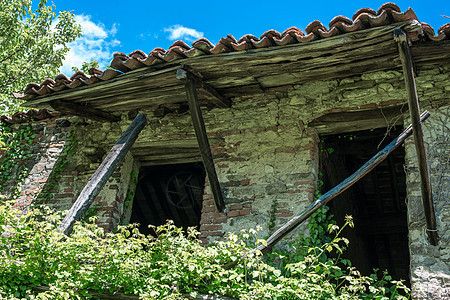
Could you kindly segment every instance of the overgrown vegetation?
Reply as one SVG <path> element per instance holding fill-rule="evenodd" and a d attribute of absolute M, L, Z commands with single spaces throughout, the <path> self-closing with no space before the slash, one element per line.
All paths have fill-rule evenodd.
<path fill-rule="evenodd" d="M 405 298 L 401 293 L 406 294 L 408 289 L 400 282 L 390 282 L 388 275 L 381 279 L 361 276 L 358 271 L 347 265 L 336 264 L 336 259 L 327 256 L 331 253 L 340 254 L 348 241 L 339 236 L 340 231 L 335 224 L 328 228 L 333 237 L 330 242 L 321 246 L 305 249 L 305 256 L 294 260 L 272 253 L 272 258 L 285 262 L 278 265 L 266 262 L 258 251 L 252 251 L 257 245 L 266 241 L 257 239 L 257 231 L 242 232 L 238 235 L 231 234 L 224 240 L 209 246 L 202 246 L 197 238 L 198 232 L 191 228 L 187 233 L 170 223 L 155 229 L 157 237 L 145 236 L 139 233 L 136 225 L 120 226 L 115 233 L 106 234 L 94 222 L 94 218 L 89 222 L 77 223 L 71 236 L 62 240 L 56 229 L 62 218 L 62 213 L 54 212 L 47 207 L 30 208 L 27 214 L 20 213 L 5 203 L 0 205 L 0 266 L 0 294 L 3 299 L 90 299 L 93 291 L 113 293 L 139 294 L 140 299 L 180 299 L 192 297 L 198 294 L 212 294 L 244 299 L 384 299 Z M 223 265 L 235 260 L 239 261 L 235 268 L 224 270 Z M 39 286 L 51 287 L 46 291 L 34 291 Z M 353 226 L 350 217 L 345 226 Z M 241 253 L 248 253 L 243 258 Z"/>
<path fill-rule="evenodd" d="M 11 183 L 11 180 L 15 180 L 14 188 L 9 192 L 12 198 L 16 197 L 20 194 L 22 181 L 26 178 L 29 173 L 29 169 L 27 165 L 28 160 L 32 157 L 32 145 L 36 135 L 33 131 L 31 124 L 29 123 L 22 126 L 23 127 L 13 131 L 10 126 L 0 125 L 0 150 L 4 151 L 1 156 L 0 173 L 0 194 L 4 194 L 9 183 Z"/>

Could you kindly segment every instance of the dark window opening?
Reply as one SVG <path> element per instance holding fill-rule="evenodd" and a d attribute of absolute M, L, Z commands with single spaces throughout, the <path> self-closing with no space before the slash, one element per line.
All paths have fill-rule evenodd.
<path fill-rule="evenodd" d="M 345 215 L 352 215 L 355 223 L 355 229 L 347 228 L 342 235 L 350 240 L 349 248 L 344 252 L 344 257 L 349 259 L 352 263 L 362 274 L 367 275 L 371 274 L 374 268 L 379 269 L 379 276 L 382 270 L 387 270 L 394 279 L 404 279 L 409 286 L 409 261 L 406 192 L 406 176 L 404 170 L 404 149 L 401 145 L 383 162 L 353 186 L 330 202 L 330 211 L 334 216 L 337 224 L 343 226 Z M 370 131 L 363 131 L 323 137 L 321 147 L 321 171 L 324 183 L 323 192 L 327 191 L 341 182 L 355 171 L 389 143 L 401 132 L 402 128 L 395 128 L 391 129 L 389 136 L 385 137 L 387 128 Z"/>
<path fill-rule="evenodd" d="M 166 223 L 167 220 L 173 220 L 175 225 L 186 229 L 193 226 L 199 226 L 200 222 L 202 203 L 202 199 L 205 180 L 205 171 L 202 163 L 192 163 L 188 164 L 165 165 L 142 167 L 139 173 L 139 178 L 134 197 L 130 223 L 140 223 L 139 231 L 144 234 L 154 234 L 153 230 L 148 228 L 148 224 L 158 226 Z"/>

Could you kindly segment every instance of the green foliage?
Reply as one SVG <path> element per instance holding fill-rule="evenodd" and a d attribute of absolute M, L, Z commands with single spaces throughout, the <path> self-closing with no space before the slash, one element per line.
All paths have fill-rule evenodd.
<path fill-rule="evenodd" d="M 16 111 L 20 109 L 17 100 L 12 97 L 12 93 L 22 90 L 28 82 L 40 82 L 43 78 L 56 75 L 61 66 L 64 55 L 69 51 L 68 44 L 81 35 L 81 28 L 75 22 L 72 14 L 67 11 L 61 11 L 57 17 L 53 6 L 46 6 L 46 0 L 40 0 L 38 7 L 34 12 L 31 8 L 31 0 L 0 0 L 0 114 Z"/>
<path fill-rule="evenodd" d="M 4 151 L 1 161 L 0 168 L 0 194 L 5 193 L 7 185 L 11 183 L 11 179 L 15 181 L 15 188 L 10 192 L 13 199 L 19 195 L 21 191 L 20 187 L 23 180 L 26 178 L 30 171 L 27 165 L 28 160 L 32 157 L 32 144 L 36 135 L 34 132 L 30 123 L 22 125 L 21 129 L 13 131 L 10 126 L 4 124 L 0 125 L 0 149 Z"/>
<path fill-rule="evenodd" d="M 339 237 L 340 230 L 334 225 L 329 230 L 334 236 L 331 241 L 320 247 L 311 247 L 304 258 L 279 268 L 270 265 L 263 261 L 261 252 L 251 250 L 266 241 L 256 238 L 257 232 L 253 230 L 236 235 L 231 234 L 224 240 L 207 247 L 201 245 L 197 238 L 198 232 L 191 227 L 186 233 L 180 228 L 176 228 L 171 222 L 156 229 L 157 237 L 145 236 L 139 233 L 136 225 L 120 226 L 116 232 L 106 234 L 94 223 L 95 217 L 88 223 L 80 222 L 75 225 L 72 235 L 62 240 L 56 229 L 62 218 L 62 213 L 53 212 L 47 207 L 31 208 L 27 214 L 19 213 L 4 203 L 0 208 L 0 253 L 0 299 L 90 299 L 90 291 L 134 294 L 143 299 L 179 299 L 200 294 L 212 294 L 244 299 L 384 299 L 404 298 L 399 294 L 408 292 L 401 282 L 390 283 L 387 275 L 380 280 L 362 276 L 351 267 L 340 267 L 331 259 L 323 259 L 322 253 L 341 253 L 346 240 Z M 43 292 L 33 291 L 32 287 L 49 286 L 50 290 Z M 226 270 L 223 265 L 238 260 L 236 267 Z M 253 240 L 254 244 L 248 247 L 244 240 Z"/>
<path fill-rule="evenodd" d="M 74 72 L 81 71 L 85 73 L 88 73 L 91 68 L 99 68 L 99 64 L 97 60 L 93 59 L 92 58 L 91 62 L 83 62 L 81 67 L 80 69 L 76 67 L 72 67 L 72 69 Z"/>

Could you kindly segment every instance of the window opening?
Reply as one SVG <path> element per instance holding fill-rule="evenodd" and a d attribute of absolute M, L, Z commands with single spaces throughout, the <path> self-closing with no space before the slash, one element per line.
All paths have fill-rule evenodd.
<path fill-rule="evenodd" d="M 146 234 L 154 234 L 153 230 L 148 228 L 149 224 L 157 226 L 164 224 L 168 220 L 173 220 L 175 225 L 187 229 L 186 227 L 199 226 L 200 222 L 202 201 L 205 179 L 205 171 L 201 163 L 190 163 L 188 164 L 182 164 L 151 166 L 142 167 L 139 173 L 139 177 L 132 208 L 130 223 L 137 223 L 141 224 L 139 228 L 140 232 Z"/>

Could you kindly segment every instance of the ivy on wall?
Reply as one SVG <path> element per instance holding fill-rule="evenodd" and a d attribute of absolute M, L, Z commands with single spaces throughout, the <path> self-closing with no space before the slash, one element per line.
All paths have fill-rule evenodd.
<path fill-rule="evenodd" d="M 31 170 L 29 165 L 33 156 L 34 147 L 33 147 L 37 134 L 32 126 L 32 120 L 16 129 L 13 129 L 10 125 L 0 124 L 0 151 L 1 156 L 0 169 L 0 194 L 8 194 L 8 198 L 12 200 L 17 198 L 21 193 L 24 181 L 28 176 Z M 52 173 L 41 193 L 35 195 L 33 202 L 40 203 L 46 203 L 54 197 L 52 191 L 58 187 L 58 181 L 66 167 L 69 157 L 73 155 L 76 142 L 74 136 L 74 131 L 77 123 L 68 131 L 66 144 L 53 168 Z"/>
<path fill-rule="evenodd" d="M 26 163 L 32 158 L 33 150 L 32 143 L 36 135 L 32 128 L 31 123 L 24 124 L 17 130 L 13 130 L 10 126 L 3 124 L 0 127 L 0 147 L 2 151 L 0 170 L 0 194 L 10 192 L 10 198 L 15 199 L 21 193 L 21 184 L 28 175 L 30 170 Z M 7 188 L 14 179 L 14 186 L 11 191 L 7 191 Z"/>

